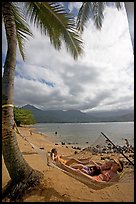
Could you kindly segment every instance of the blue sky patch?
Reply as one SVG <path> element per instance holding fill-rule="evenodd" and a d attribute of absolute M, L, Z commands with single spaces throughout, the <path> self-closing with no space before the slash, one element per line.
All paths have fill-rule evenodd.
<path fill-rule="evenodd" d="M 37 82 L 38 81 L 43 84 L 45 84 L 50 87 L 55 87 L 55 84 L 54 83 L 41 78 L 42 79 L 37 80 L 39 79 L 35 79 L 29 76 L 25 76 L 16 71 L 15 72 L 15 76 L 23 79 L 23 78 L 29 80 L 36 81 Z"/>

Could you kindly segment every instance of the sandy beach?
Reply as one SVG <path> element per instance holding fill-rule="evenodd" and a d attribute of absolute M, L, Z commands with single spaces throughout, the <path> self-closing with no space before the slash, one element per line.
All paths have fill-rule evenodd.
<path fill-rule="evenodd" d="M 104 188 L 99 190 L 95 190 L 91 188 L 79 181 L 73 178 L 56 168 L 51 167 L 46 164 L 46 153 L 51 151 L 52 148 L 57 147 L 58 153 L 63 155 L 70 156 L 76 158 L 86 158 L 91 156 L 94 161 L 100 161 L 100 156 L 96 155 L 92 155 L 92 153 L 88 151 L 83 151 L 77 150 L 77 154 L 75 154 L 75 150 L 69 145 L 63 145 L 60 143 L 55 144 L 55 142 L 53 141 L 46 135 L 35 133 L 33 129 L 32 130 L 33 134 L 31 136 L 28 127 L 20 127 L 19 129 L 22 135 L 26 137 L 28 141 L 35 145 L 39 150 L 42 154 L 38 154 L 32 146 L 25 140 L 19 135 L 17 135 L 17 139 L 19 144 L 20 149 L 24 157 L 29 164 L 31 166 L 35 169 L 39 170 L 44 173 L 44 178 L 40 185 L 31 192 L 25 196 L 23 202 L 134 202 L 134 175 L 133 168 L 124 168 L 125 173 L 123 181 L 115 184 L 109 187 Z M 2 187 L 4 187 L 10 179 L 4 163 L 3 158 L 2 159 Z"/>

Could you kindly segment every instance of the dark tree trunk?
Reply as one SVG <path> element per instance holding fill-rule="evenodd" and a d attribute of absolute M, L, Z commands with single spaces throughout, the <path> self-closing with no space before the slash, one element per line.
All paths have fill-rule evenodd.
<path fill-rule="evenodd" d="M 134 2 L 124 2 L 127 15 L 128 19 L 129 30 L 132 44 L 133 48 L 133 52 L 134 50 Z"/>
<path fill-rule="evenodd" d="M 33 186 L 35 181 L 36 183 L 40 177 L 40 175 L 38 171 L 32 169 L 25 160 L 19 148 L 16 137 L 15 133 L 14 124 L 13 105 L 14 103 L 14 78 L 16 62 L 16 48 L 17 44 L 16 33 L 16 27 L 14 19 L 14 16 L 12 12 L 12 7 L 11 2 L 4 3 L 3 1 L 2 6 L 2 11 L 5 28 L 6 32 L 7 42 L 8 47 L 7 49 L 7 53 L 5 61 L 3 77 L 2 82 L 2 103 L 3 107 L 2 112 L 2 150 L 4 161 L 8 171 L 11 178 L 10 186 L 9 184 L 8 188 L 4 189 L 3 197 L 4 196 L 9 192 L 11 185 L 15 191 L 16 185 L 17 184 L 22 182 L 27 184 L 29 182 L 29 186 L 31 184 L 33 179 Z M 12 189 L 10 193 L 10 194 L 12 198 Z M 18 196 L 17 195 L 16 196 L 14 192 L 14 197 Z"/>

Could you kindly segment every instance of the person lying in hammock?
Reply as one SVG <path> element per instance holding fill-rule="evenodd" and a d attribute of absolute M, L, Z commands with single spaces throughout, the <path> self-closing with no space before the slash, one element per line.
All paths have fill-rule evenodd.
<path fill-rule="evenodd" d="M 118 171 L 119 173 L 123 171 L 123 165 L 122 161 L 118 160 L 119 159 L 115 159 L 112 161 L 108 161 L 101 165 L 95 164 L 97 165 L 90 167 L 92 166 L 87 166 L 80 164 L 73 165 L 72 168 L 78 169 L 83 172 L 91 176 L 92 176 L 93 179 L 99 181 L 118 181 L 119 179 Z M 94 163 L 93 160 L 92 162 Z"/>
<path fill-rule="evenodd" d="M 74 163 L 80 164 L 84 164 L 84 165 L 89 163 L 89 162 L 91 158 L 92 157 L 90 157 L 83 159 L 78 159 L 72 158 L 68 160 L 63 157 L 65 156 L 58 155 L 56 147 L 55 149 L 54 147 L 51 151 L 51 156 L 54 161 L 59 162 L 60 162 L 69 166 Z"/>
<path fill-rule="evenodd" d="M 57 152 L 56 148 L 53 148 L 51 152 L 52 159 L 57 162 L 60 162 L 66 165 L 70 166 L 75 169 L 80 170 L 80 171 L 85 173 L 91 176 L 92 176 L 92 178 L 98 181 L 115 181 L 119 179 L 119 176 L 117 172 L 122 172 L 123 168 L 123 164 L 120 160 L 116 159 L 109 161 L 107 161 L 103 164 L 99 165 L 90 159 L 90 157 L 85 159 L 82 159 L 78 160 L 73 158 L 68 160 L 66 160 L 57 154 Z M 88 166 L 85 164 L 93 164 L 93 166 Z M 74 166 L 73 163 L 76 163 Z"/>

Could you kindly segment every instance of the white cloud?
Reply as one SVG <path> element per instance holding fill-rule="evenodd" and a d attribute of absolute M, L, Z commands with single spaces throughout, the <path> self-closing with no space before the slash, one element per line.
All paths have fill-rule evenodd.
<path fill-rule="evenodd" d="M 79 10 L 82 4 L 82 2 L 70 2 L 69 5 L 69 9 L 71 13 L 74 9 L 74 8 L 78 10 Z"/>
<path fill-rule="evenodd" d="M 75 61 L 66 50 L 63 44 L 61 51 L 56 51 L 50 44 L 49 38 L 40 34 L 36 29 L 32 28 L 35 38 L 26 43 L 26 61 L 24 64 L 18 55 L 18 63 L 16 67 L 15 88 L 15 105 L 20 105 L 31 104 L 44 109 L 61 109 L 68 110 L 66 109 L 94 110 L 126 108 L 132 108 L 133 104 L 134 90 L 134 81 L 133 77 L 134 71 L 134 63 L 133 52 L 128 29 L 126 14 L 124 10 L 120 11 L 114 8 L 108 7 L 105 12 L 105 18 L 103 23 L 103 27 L 101 31 L 96 30 L 94 24 L 91 20 L 85 29 L 83 34 L 84 46 L 84 55 Z M 71 3 L 69 8 L 71 11 L 75 8 L 79 8 L 81 2 L 74 2 L 76 3 Z"/>

